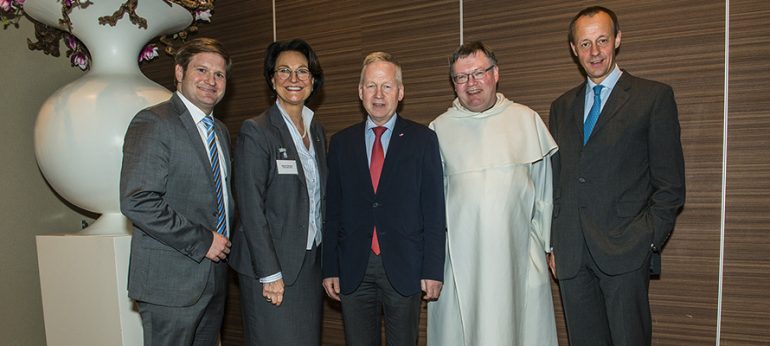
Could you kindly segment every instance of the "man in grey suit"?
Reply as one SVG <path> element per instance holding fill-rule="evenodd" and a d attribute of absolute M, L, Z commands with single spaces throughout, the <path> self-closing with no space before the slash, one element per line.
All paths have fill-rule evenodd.
<path fill-rule="evenodd" d="M 143 325 L 145 345 L 216 345 L 224 313 L 227 267 L 223 262 L 229 252 L 230 243 L 228 237 L 234 204 L 230 192 L 230 141 L 226 126 L 212 117 L 213 107 L 223 98 L 231 63 L 230 56 L 219 42 L 212 39 L 201 38 L 189 41 L 176 52 L 175 59 L 175 79 L 177 91 L 169 100 L 141 111 L 133 118 L 125 136 L 120 188 L 122 212 L 134 223 L 128 282 L 129 296 L 137 302 Z"/>
<path fill-rule="evenodd" d="M 569 41 L 572 50 L 587 76 L 587 80 L 554 101 L 550 111 L 550 130 L 560 149 L 553 158 L 554 182 L 554 206 L 552 228 L 553 250 L 548 263 L 559 281 L 569 337 L 570 345 L 649 345 L 651 341 L 651 319 L 648 299 L 649 275 L 659 272 L 659 252 L 673 229 L 676 217 L 685 200 L 684 166 L 677 109 L 672 89 L 668 85 L 636 77 L 618 67 L 615 61 L 615 54 L 621 43 L 621 33 L 616 15 L 611 10 L 598 6 L 584 9 L 575 16 L 570 24 Z"/>

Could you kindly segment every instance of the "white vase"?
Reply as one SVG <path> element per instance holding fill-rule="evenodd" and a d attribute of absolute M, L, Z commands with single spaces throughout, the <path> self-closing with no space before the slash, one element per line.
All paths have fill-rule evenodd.
<path fill-rule="evenodd" d="M 80 234 L 127 234 L 130 230 L 130 222 L 121 214 L 119 204 L 119 184 L 124 136 L 131 119 L 139 110 L 168 99 L 171 92 L 142 75 L 138 65 L 138 55 L 145 44 L 158 35 L 181 31 L 192 22 L 192 16 L 188 10 L 176 4 L 170 6 L 162 0 L 139 0 L 136 13 L 147 20 L 147 29 L 143 29 L 131 23 L 127 14 L 113 26 L 98 24 L 98 17 L 112 15 L 125 0 L 96 0 L 86 9 L 75 8 L 71 11 L 72 33 L 88 47 L 92 58 L 90 71 L 82 77 L 58 90 L 44 102 L 37 119 L 34 132 L 35 151 L 38 164 L 46 180 L 61 197 L 81 208 L 102 215 Z M 24 5 L 25 12 L 42 23 L 60 28 L 61 0 L 27 0 Z"/>

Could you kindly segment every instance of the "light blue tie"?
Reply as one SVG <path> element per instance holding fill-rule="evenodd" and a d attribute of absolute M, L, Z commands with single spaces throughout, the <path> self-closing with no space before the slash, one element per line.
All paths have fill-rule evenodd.
<path fill-rule="evenodd" d="M 599 115 L 601 111 L 601 89 L 604 87 L 601 85 L 597 85 L 593 87 L 594 95 L 594 102 L 584 123 L 584 145 L 586 144 L 598 119 Z"/>
<path fill-rule="evenodd" d="M 210 162 L 215 184 L 215 192 L 217 204 L 217 218 L 216 231 L 224 236 L 229 238 L 229 233 L 226 228 L 224 205 L 224 200 L 219 156 L 217 143 L 214 128 L 214 124 L 212 116 L 205 116 L 202 121 L 206 129 Z"/>

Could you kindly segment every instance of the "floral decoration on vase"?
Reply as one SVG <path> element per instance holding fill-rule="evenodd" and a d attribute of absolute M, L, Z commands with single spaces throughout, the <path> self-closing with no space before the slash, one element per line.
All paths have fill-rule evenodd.
<path fill-rule="evenodd" d="M 64 41 L 66 49 L 65 55 L 69 58 L 73 67 L 77 67 L 85 71 L 89 69 L 91 59 L 89 51 L 81 41 L 71 34 L 72 26 L 69 15 L 74 10 L 87 8 L 94 3 L 90 0 L 61 0 L 61 12 L 62 16 L 59 21 L 60 27 L 52 27 L 41 23 L 25 14 L 24 9 L 25 0 L 0 0 L 0 24 L 5 30 L 10 26 L 18 28 L 20 19 L 25 18 L 32 22 L 35 27 L 35 41 L 27 39 L 28 49 L 41 51 L 45 54 L 56 57 L 60 57 L 60 42 Z M 191 12 L 195 19 L 191 25 L 179 32 L 160 36 L 146 45 L 137 58 L 139 62 L 148 61 L 158 57 L 161 48 L 168 54 L 173 54 L 175 48 L 179 42 L 184 42 L 190 34 L 197 32 L 197 22 L 210 22 L 215 0 L 157 0 L 167 3 L 170 7 L 173 3 L 182 6 Z M 147 21 L 136 13 L 137 4 L 139 0 L 126 0 L 110 15 L 106 15 L 98 18 L 99 24 L 104 25 L 115 26 L 117 22 L 127 16 L 131 23 L 140 28 L 147 29 Z"/>

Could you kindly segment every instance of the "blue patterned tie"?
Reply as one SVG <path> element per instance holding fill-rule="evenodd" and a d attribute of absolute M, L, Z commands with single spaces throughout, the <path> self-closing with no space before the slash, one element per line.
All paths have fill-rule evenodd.
<path fill-rule="evenodd" d="M 594 95 L 594 102 L 584 123 L 584 145 L 586 144 L 597 121 L 601 110 L 601 89 L 604 87 L 601 85 L 597 85 L 593 87 Z"/>
<path fill-rule="evenodd" d="M 216 231 L 224 236 L 229 238 L 229 233 L 226 228 L 224 205 L 224 200 L 219 156 L 217 143 L 214 128 L 214 122 L 212 116 L 205 116 L 202 121 L 206 129 L 210 162 L 215 184 L 215 190 L 217 205 L 217 218 Z"/>

